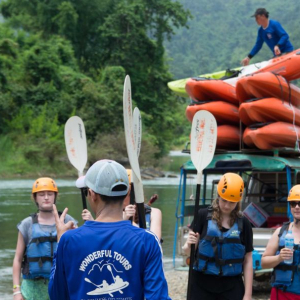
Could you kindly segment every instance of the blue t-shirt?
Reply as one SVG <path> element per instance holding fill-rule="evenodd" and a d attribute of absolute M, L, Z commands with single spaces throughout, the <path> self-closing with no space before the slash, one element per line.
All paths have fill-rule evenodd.
<path fill-rule="evenodd" d="M 88 221 L 79 228 L 64 233 L 59 242 L 50 278 L 49 287 L 50 300 L 59 300 L 77 299 L 84 300 L 101 299 L 140 300 L 169 299 L 167 284 L 163 271 L 162 258 L 162 251 L 157 237 L 149 231 L 132 226 L 130 221 L 124 221 L 107 223 Z"/>
<path fill-rule="evenodd" d="M 251 51 L 250 50 L 249 57 L 251 58 L 257 54 L 262 47 L 263 43 L 266 42 L 266 43 L 271 50 L 275 57 L 274 48 L 277 44 L 278 45 L 282 54 L 288 52 L 293 51 L 293 46 L 289 40 L 289 37 L 287 33 L 283 28 L 279 22 L 274 20 L 269 20 L 269 24 L 267 28 L 263 29 L 265 28 L 260 27 L 258 31 L 257 40 L 255 45 Z"/>

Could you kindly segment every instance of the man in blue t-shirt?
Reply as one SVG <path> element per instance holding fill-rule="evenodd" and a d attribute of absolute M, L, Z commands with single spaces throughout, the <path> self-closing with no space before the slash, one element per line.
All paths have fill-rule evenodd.
<path fill-rule="evenodd" d="M 256 43 L 246 58 L 243 59 L 241 63 L 245 66 L 249 64 L 251 58 L 255 56 L 259 52 L 262 47 L 263 43 L 265 42 L 271 50 L 275 56 L 285 53 L 293 51 L 293 46 L 289 40 L 289 36 L 278 21 L 273 20 L 269 20 L 269 12 L 264 8 L 258 8 L 255 13 L 252 17 L 255 17 L 257 24 L 261 26 L 258 31 Z"/>
<path fill-rule="evenodd" d="M 150 231 L 136 227 L 131 225 L 130 221 L 123 221 L 123 201 L 128 192 L 129 184 L 127 172 L 123 166 L 112 160 L 100 160 L 91 166 L 87 172 L 86 176 L 78 179 L 77 186 L 87 186 L 87 198 L 91 208 L 96 216 L 95 221 L 87 221 L 78 229 L 69 230 L 71 223 L 64 224 L 63 221 L 67 208 L 59 218 L 54 204 L 53 208 L 55 213 L 58 243 L 57 251 L 54 255 L 54 259 L 49 284 L 49 294 L 51 300 L 106 300 L 110 299 L 129 300 L 169 300 L 167 283 L 164 275 L 162 263 L 162 252 L 158 238 Z"/>

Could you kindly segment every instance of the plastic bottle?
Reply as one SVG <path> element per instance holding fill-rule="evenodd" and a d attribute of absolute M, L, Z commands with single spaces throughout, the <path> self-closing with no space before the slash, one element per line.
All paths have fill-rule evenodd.
<path fill-rule="evenodd" d="M 287 248 L 293 250 L 294 244 L 294 238 L 291 230 L 289 230 L 285 237 L 285 248 Z M 284 260 L 284 263 L 288 264 L 292 264 L 293 260 L 293 256 L 288 260 Z"/>

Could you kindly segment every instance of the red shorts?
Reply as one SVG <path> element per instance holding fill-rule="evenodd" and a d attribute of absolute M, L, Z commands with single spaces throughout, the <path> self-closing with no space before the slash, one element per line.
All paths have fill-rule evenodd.
<path fill-rule="evenodd" d="M 271 293 L 270 300 L 300 300 L 300 295 L 295 294 L 293 293 L 285 292 L 280 289 L 275 288 L 273 287 L 271 291 Z"/>

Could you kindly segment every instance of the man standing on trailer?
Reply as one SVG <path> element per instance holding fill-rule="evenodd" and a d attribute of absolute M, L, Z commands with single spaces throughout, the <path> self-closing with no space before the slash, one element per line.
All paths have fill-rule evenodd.
<path fill-rule="evenodd" d="M 289 40 L 289 36 L 278 21 L 273 20 L 269 19 L 269 12 L 264 8 L 258 8 L 255 12 L 251 17 L 255 17 L 257 24 L 260 25 L 258 32 L 256 43 L 248 55 L 248 56 L 243 59 L 241 63 L 245 66 L 249 64 L 251 58 L 255 56 L 259 52 L 262 47 L 264 42 L 266 43 L 273 53 L 275 57 L 284 53 L 290 52 L 294 50 L 293 46 Z"/>

